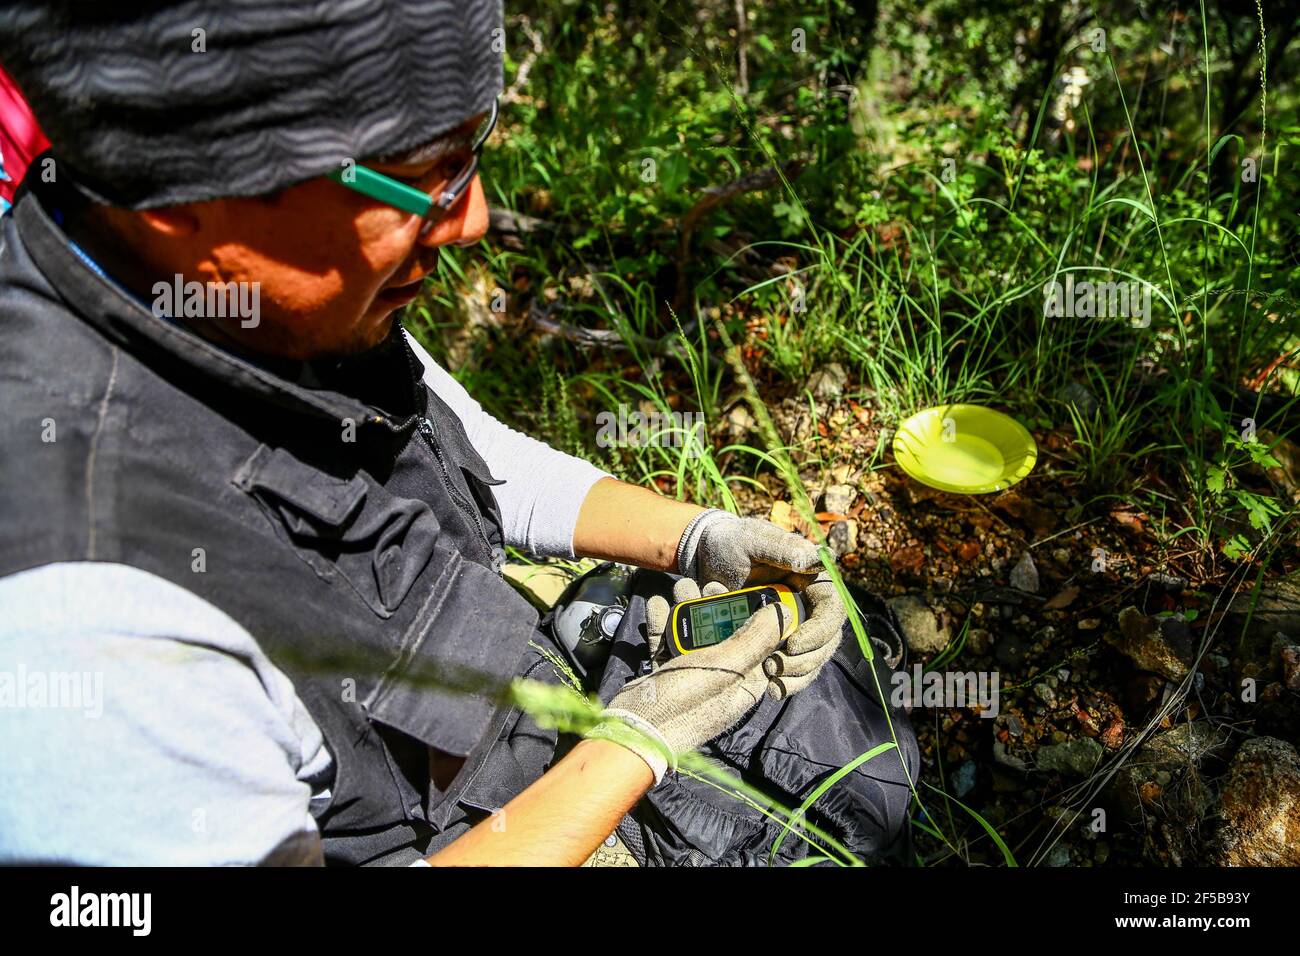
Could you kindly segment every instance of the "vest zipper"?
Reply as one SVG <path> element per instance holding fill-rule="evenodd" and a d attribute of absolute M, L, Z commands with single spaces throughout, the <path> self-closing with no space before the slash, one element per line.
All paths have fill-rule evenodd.
<path fill-rule="evenodd" d="M 499 553 L 492 547 L 478 510 L 465 500 L 451 479 L 450 472 L 436 439 L 437 431 L 432 422 L 426 416 L 417 416 L 418 429 L 433 453 L 441 468 L 445 486 L 454 503 L 468 516 L 479 533 L 479 538 L 493 571 L 499 574 L 505 559 L 504 550 Z M 408 365 L 411 370 L 416 389 L 423 388 L 423 377 L 424 371 L 409 345 L 403 340 L 403 349 Z"/>
<path fill-rule="evenodd" d="M 460 510 L 464 512 L 478 532 L 480 542 L 494 572 L 499 572 L 500 564 L 488 538 L 481 516 L 462 496 L 451 480 L 450 472 L 439 446 L 435 440 L 436 430 L 431 421 L 421 415 L 418 419 L 418 429 L 440 465 L 444 480 L 444 484 L 450 496 Z"/>

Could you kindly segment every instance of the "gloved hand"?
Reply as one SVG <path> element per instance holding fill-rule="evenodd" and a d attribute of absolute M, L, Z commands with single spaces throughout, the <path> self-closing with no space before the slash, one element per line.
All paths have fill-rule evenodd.
<path fill-rule="evenodd" d="M 748 585 L 781 582 L 802 593 L 809 618 L 798 627 L 784 649 L 772 655 L 763 667 L 771 680 L 768 693 L 781 700 L 808 685 L 834 653 L 842 637 L 847 611 L 828 575 L 824 573 L 816 544 L 760 518 L 742 518 L 713 508 L 701 513 L 686 527 L 678 547 L 678 569 L 681 574 L 701 580 L 721 582 L 728 591 Z"/>
<path fill-rule="evenodd" d="M 677 754 L 696 749 L 736 724 L 760 699 L 769 682 L 762 665 L 783 639 L 781 620 L 776 606 L 762 608 L 728 639 L 712 647 L 663 661 L 663 637 L 669 615 L 669 604 L 658 595 L 647 602 L 647 630 L 651 650 L 652 672 L 625 685 L 604 711 L 608 718 L 585 736 L 612 740 L 636 752 L 652 768 L 656 786 L 670 767 L 675 770 Z M 702 596 L 694 580 L 683 578 L 674 585 L 674 598 L 677 603 Z M 721 593 L 727 589 L 716 582 L 706 586 L 703 597 Z"/>
<path fill-rule="evenodd" d="M 770 679 L 768 690 L 773 699 L 781 700 L 801 690 L 813 681 L 822 667 L 834 654 L 842 638 L 847 611 L 828 573 L 823 571 L 801 593 L 808 616 L 789 636 L 784 647 L 764 661 L 764 670 Z"/>

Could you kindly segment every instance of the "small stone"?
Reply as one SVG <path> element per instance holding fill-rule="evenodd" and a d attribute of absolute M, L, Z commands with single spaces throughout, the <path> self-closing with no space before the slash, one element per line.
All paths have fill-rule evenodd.
<path fill-rule="evenodd" d="M 1077 626 L 1079 630 L 1089 631 L 1094 630 L 1100 627 L 1101 623 L 1100 619 L 1092 618 L 1088 618 L 1078 621 Z"/>
<path fill-rule="evenodd" d="M 1055 707 L 1057 702 L 1055 693 L 1047 683 L 1043 682 L 1035 685 L 1034 690 L 1037 696 L 1050 708 Z"/>
<path fill-rule="evenodd" d="M 1045 865 L 1051 867 L 1067 867 L 1071 865 L 1071 860 L 1069 848 L 1061 843 L 1057 843 L 1047 855 L 1044 860 Z"/>
<path fill-rule="evenodd" d="M 961 562 L 969 564 L 974 561 L 979 557 L 981 549 L 979 543 L 972 540 L 967 540 L 958 545 L 957 550 L 957 556 Z"/>
<path fill-rule="evenodd" d="M 726 415 L 726 425 L 729 437 L 734 441 L 741 441 L 754 430 L 757 424 L 746 403 L 742 401 L 734 406 Z"/>
<path fill-rule="evenodd" d="M 1058 635 L 1058 631 L 1056 627 L 1052 625 L 1046 625 L 1034 633 L 1031 639 L 1035 644 L 1046 645 L 1053 644 L 1056 640 Z"/>
<path fill-rule="evenodd" d="M 773 502 L 769 515 L 769 520 L 778 527 L 788 531 L 795 531 L 795 512 L 788 502 L 778 500 Z"/>
<path fill-rule="evenodd" d="M 811 392 L 814 398 L 821 401 L 830 401 L 838 398 L 842 395 L 848 379 L 847 373 L 840 364 L 833 362 L 813 372 L 806 384 L 806 389 Z"/>
<path fill-rule="evenodd" d="M 832 484 L 822 494 L 822 509 L 826 512 L 837 514 L 847 514 L 852 506 L 857 496 L 857 491 L 853 486 L 845 484 Z"/>
<path fill-rule="evenodd" d="M 1287 644 L 1279 647 L 1278 654 L 1279 660 L 1282 670 L 1284 686 L 1289 690 L 1295 692 L 1300 692 L 1300 646 L 1292 644 Z"/>
<path fill-rule="evenodd" d="M 1028 769 L 1024 761 L 1009 752 L 1004 742 L 994 740 L 991 748 L 995 763 L 1015 770 L 1024 771 Z M 998 789 L 997 781 L 995 777 L 995 789 Z M 1023 783 L 1021 787 L 1012 788 L 1018 790 L 1023 788 Z"/>
<path fill-rule="evenodd" d="M 1173 681 L 1181 681 L 1189 672 L 1193 656 L 1191 633 L 1186 623 L 1180 619 L 1171 617 L 1161 621 L 1146 616 L 1136 607 L 1128 606 L 1119 613 L 1120 637 L 1108 633 L 1107 640 L 1141 669 L 1162 675 Z"/>
<path fill-rule="evenodd" d="M 1084 737 L 1072 741 L 1039 748 L 1035 756 L 1037 769 L 1046 772 L 1056 772 L 1066 776 L 1082 778 L 1092 773 L 1103 754 L 1103 748 L 1098 742 L 1090 738 Z"/>
<path fill-rule="evenodd" d="M 1070 552 L 1064 548 L 1057 548 L 1052 551 L 1053 560 L 1059 565 L 1063 566 L 1068 564 L 1070 559 Z"/>
<path fill-rule="evenodd" d="M 923 566 L 925 561 L 924 550 L 919 546 L 905 546 L 894 551 L 890 556 L 890 564 L 896 573 L 908 573 L 915 574 L 919 572 Z"/>
<path fill-rule="evenodd" d="M 1161 572 L 1155 572 L 1148 575 L 1147 579 L 1150 583 L 1162 590 L 1172 593 L 1179 593 L 1183 591 L 1187 584 L 1186 580 L 1177 576 Z"/>
<path fill-rule="evenodd" d="M 1025 551 L 1018 564 L 1010 571 L 1009 582 L 1013 588 L 1029 593 L 1037 593 L 1039 589 L 1039 578 L 1038 571 L 1030 553 Z"/>
<path fill-rule="evenodd" d="M 827 533 L 827 545 L 838 558 L 857 550 L 857 522 L 850 520 L 841 520 L 833 523 Z"/>
<path fill-rule="evenodd" d="M 950 634 L 948 627 L 940 628 L 935 614 L 925 602 L 912 594 L 889 599 L 888 603 L 898 618 L 905 640 L 912 651 L 923 654 L 941 651 L 949 644 Z"/>
<path fill-rule="evenodd" d="M 952 779 L 955 795 L 960 799 L 969 794 L 975 787 L 977 775 L 977 768 L 974 762 L 968 760 L 959 766 Z"/>

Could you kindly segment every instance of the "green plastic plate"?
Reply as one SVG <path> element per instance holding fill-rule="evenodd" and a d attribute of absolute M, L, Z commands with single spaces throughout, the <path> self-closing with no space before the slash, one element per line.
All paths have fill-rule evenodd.
<path fill-rule="evenodd" d="M 925 485 L 945 491 L 966 494 L 978 494 L 996 492 L 1014 485 L 1030 473 L 1036 463 L 1037 451 L 1035 442 L 1026 428 L 1013 418 L 989 408 L 970 404 L 954 404 L 928 408 L 912 416 L 901 424 L 893 440 L 893 455 L 903 471 Z"/>

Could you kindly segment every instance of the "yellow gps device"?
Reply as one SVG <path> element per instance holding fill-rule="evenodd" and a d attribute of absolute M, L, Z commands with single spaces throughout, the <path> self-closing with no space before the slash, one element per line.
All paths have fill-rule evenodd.
<path fill-rule="evenodd" d="M 782 634 L 787 635 L 804 620 L 805 613 L 802 599 L 786 585 L 769 584 L 749 587 L 726 593 L 685 601 L 675 606 L 671 612 L 668 629 L 668 649 L 671 656 L 687 654 L 718 644 L 730 637 L 745 624 L 752 615 L 762 608 L 772 604 L 778 605 L 782 611 Z"/>

